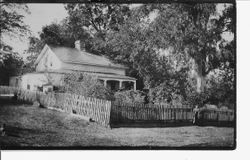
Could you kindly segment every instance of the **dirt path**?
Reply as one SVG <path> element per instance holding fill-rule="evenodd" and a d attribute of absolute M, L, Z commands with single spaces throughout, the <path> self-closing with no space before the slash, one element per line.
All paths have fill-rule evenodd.
<path fill-rule="evenodd" d="M 189 146 L 212 146 L 216 147 L 225 146 L 233 146 L 234 128 L 218 127 L 200 127 L 196 126 L 164 128 L 120 128 L 110 129 L 102 127 L 94 123 L 89 124 L 80 117 L 56 111 L 41 108 L 37 108 L 30 105 L 0 105 L 0 123 L 7 123 L 7 135 L 3 137 L 0 137 L 0 147 L 11 146 L 30 146 L 57 147 L 64 146 L 68 147 L 73 146 L 120 146 L 164 146 L 168 147 Z"/>

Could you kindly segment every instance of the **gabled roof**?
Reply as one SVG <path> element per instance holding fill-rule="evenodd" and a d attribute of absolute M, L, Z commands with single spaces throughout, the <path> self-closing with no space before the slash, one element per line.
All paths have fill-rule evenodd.
<path fill-rule="evenodd" d="M 103 56 L 100 56 L 89 53 L 85 51 L 80 51 L 74 48 L 65 47 L 61 47 L 51 46 L 46 45 L 45 47 L 46 47 L 50 48 L 52 52 L 54 52 L 57 57 L 63 62 L 65 63 L 82 64 L 92 65 L 99 66 L 103 66 L 117 68 L 121 68 L 125 69 L 126 67 L 122 65 L 113 63 L 112 61 L 107 58 Z M 40 61 L 39 58 L 41 59 L 42 55 L 40 56 L 39 56 L 36 62 Z M 43 54 L 43 51 L 40 53 Z"/>

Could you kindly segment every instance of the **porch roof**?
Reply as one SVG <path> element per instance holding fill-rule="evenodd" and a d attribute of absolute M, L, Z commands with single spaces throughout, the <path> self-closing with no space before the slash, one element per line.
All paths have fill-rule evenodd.
<path fill-rule="evenodd" d="M 84 72 L 82 73 L 86 73 L 90 74 L 95 75 L 100 79 L 115 80 L 120 80 L 127 81 L 125 80 L 131 81 L 135 81 L 136 79 L 136 78 L 123 75 L 115 74 L 111 73 L 107 73 L 91 72 Z M 61 74 L 65 74 L 74 72 L 76 71 L 68 70 L 52 70 L 50 71 L 45 72 L 43 71 L 39 72 L 25 73 L 28 74 L 35 74 L 50 73 Z"/>
<path fill-rule="evenodd" d="M 130 80 L 134 81 L 137 79 L 135 78 L 123 75 L 113 74 L 98 73 L 92 73 L 98 76 L 98 78 L 102 79 L 106 79 L 110 80 L 114 79 L 125 80 Z"/>

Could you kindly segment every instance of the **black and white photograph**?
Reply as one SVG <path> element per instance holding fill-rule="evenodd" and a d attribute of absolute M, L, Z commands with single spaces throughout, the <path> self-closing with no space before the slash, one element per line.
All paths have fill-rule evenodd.
<path fill-rule="evenodd" d="M 0 150 L 7 150 L 144 150 L 235 150 L 237 141 L 236 132 L 236 5 L 235 0 L 213 1 L 206 0 L 166 1 L 97 1 L 54 1 L 57 3 L 26 2 L 18 3 L 1 0 L 0 7 Z"/>

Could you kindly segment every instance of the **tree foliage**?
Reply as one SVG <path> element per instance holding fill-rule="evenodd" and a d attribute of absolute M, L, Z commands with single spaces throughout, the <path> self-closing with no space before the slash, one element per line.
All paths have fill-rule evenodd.
<path fill-rule="evenodd" d="M 10 50 L 6 51 L 0 51 L 0 54 L 2 58 L 2 62 L 0 64 L 0 84 L 3 85 L 8 85 L 9 83 L 9 78 L 12 76 L 16 76 L 21 74 L 21 69 L 23 65 L 23 61 L 19 54 Z"/>
<path fill-rule="evenodd" d="M 151 36 L 151 40 L 157 47 L 161 48 L 172 47 L 173 49 L 173 53 L 180 56 L 184 55 L 185 58 L 188 55 L 189 59 L 193 59 L 193 64 L 192 69 L 194 69 L 196 74 L 197 80 L 200 80 L 201 84 L 197 83 L 197 91 L 202 91 L 205 83 L 201 81 L 203 81 L 205 76 L 212 70 L 220 65 L 219 61 L 219 57 L 217 49 L 217 44 L 221 39 L 221 31 L 220 26 L 217 25 L 217 19 L 212 17 L 216 15 L 216 4 L 203 4 L 195 3 L 187 4 L 176 4 L 170 5 L 163 7 L 158 7 L 160 15 L 156 19 L 154 24 L 152 24 L 152 29 L 154 34 Z"/>
<path fill-rule="evenodd" d="M 19 54 L 16 52 L 12 52 L 12 47 L 7 44 L 3 41 L 3 36 L 7 36 L 22 37 L 30 33 L 29 31 L 29 27 L 24 23 L 24 14 L 30 13 L 29 12 L 27 5 L 23 4 L 7 3 L 1 3 L 0 6 L 0 50 L 1 48 L 0 55 L 0 84 L 8 85 L 9 81 L 9 78 L 12 76 L 20 75 L 22 71 L 21 70 L 23 66 L 23 61 Z"/>
<path fill-rule="evenodd" d="M 124 4 L 108 4 L 95 3 L 91 4 L 69 4 L 65 5 L 66 10 L 67 10 L 69 15 L 68 19 L 68 23 L 73 34 L 75 39 L 80 39 L 87 50 L 95 54 L 103 54 L 107 53 L 107 49 L 106 44 L 107 33 L 118 30 L 120 25 L 123 25 L 130 16 L 130 10 L 128 5 Z M 81 31 L 84 30 L 85 34 Z"/>
<path fill-rule="evenodd" d="M 118 61 L 129 65 L 138 72 L 152 90 L 154 98 L 171 97 L 176 93 L 182 95 L 186 100 L 188 94 L 193 94 L 186 89 L 182 89 L 192 81 L 191 85 L 195 85 L 196 89 L 193 93 L 205 91 L 207 75 L 215 69 L 222 69 L 229 65 L 233 65 L 235 61 L 232 43 L 225 45 L 222 35 L 226 30 L 234 33 L 233 28 L 235 22 L 232 16 L 235 12 L 232 10 L 234 6 L 225 11 L 221 17 L 216 10 L 216 4 L 192 3 L 184 4 L 158 5 L 144 6 L 132 14 L 134 18 L 130 18 L 125 25 L 121 26 L 119 31 L 113 32 L 109 34 L 110 40 L 108 43 L 113 50 L 112 58 Z M 146 21 L 147 17 L 156 10 L 159 15 L 151 22 Z M 169 51 L 162 56 L 156 53 L 161 49 Z M 206 95 L 199 97 L 208 97 L 206 93 L 202 93 Z M 184 75 L 179 77 L 175 75 Z M 228 14 L 230 10 L 232 13 Z"/>
<path fill-rule="evenodd" d="M 68 12 L 69 16 L 69 24 L 76 30 L 80 28 L 85 27 L 89 29 L 90 33 L 96 34 L 104 38 L 105 33 L 109 31 L 110 30 L 118 30 L 119 25 L 124 23 L 129 16 L 129 9 L 128 5 L 120 4 L 107 4 L 98 3 L 94 4 L 67 4 L 65 7 Z"/>
<path fill-rule="evenodd" d="M 29 27 L 25 24 L 23 20 L 24 18 L 24 14 L 29 13 L 29 11 L 27 5 L 22 4 L 6 3 L 1 3 L 0 6 L 0 48 L 2 49 L 6 47 L 11 47 L 3 41 L 3 36 L 11 36 L 22 37 L 28 34 L 29 32 Z M 0 65 L 2 66 L 5 64 L 2 62 L 7 60 L 10 58 L 10 53 L 15 53 L 13 52 L 8 52 L 5 56 L 5 52 L 2 52 L 0 55 Z M 11 56 L 13 57 L 11 58 L 16 58 L 16 54 L 15 54 Z M 19 59 L 16 60 L 19 61 Z"/>
<path fill-rule="evenodd" d="M 23 67 L 23 73 L 26 73 L 35 71 L 35 68 L 34 63 L 38 56 L 45 44 L 43 41 L 38 38 L 33 36 L 34 37 L 29 37 L 29 46 L 27 50 L 26 49 L 25 53 L 27 56 L 27 60 Z"/>
<path fill-rule="evenodd" d="M 22 14 L 26 13 L 30 13 L 29 12 L 27 5 L 22 4 L 8 3 L 1 3 L 0 6 L 1 9 L 0 14 L 0 32 L 1 36 L 3 33 L 8 33 L 12 35 L 13 35 L 17 34 L 22 36 L 27 34 L 29 31 L 28 26 L 24 23 L 23 18 L 24 20 L 24 15 Z M 21 12 L 22 12 L 24 13 L 20 13 Z"/>

